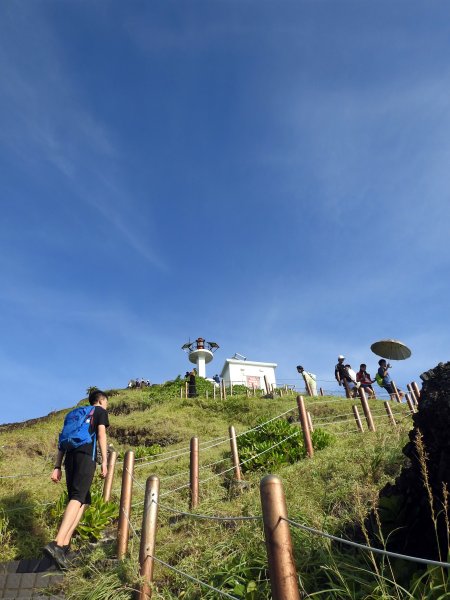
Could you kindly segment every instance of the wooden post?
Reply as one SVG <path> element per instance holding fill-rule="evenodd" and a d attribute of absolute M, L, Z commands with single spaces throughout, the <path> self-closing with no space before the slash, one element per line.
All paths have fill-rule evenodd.
<path fill-rule="evenodd" d="M 223 400 L 226 400 L 227 396 L 226 395 L 226 390 L 225 381 L 223 378 L 222 381 L 221 396 Z"/>
<path fill-rule="evenodd" d="M 322 387 L 320 387 L 319 390 L 320 396 L 324 396 L 324 393 Z"/>
<path fill-rule="evenodd" d="M 230 381 L 230 395 L 233 395 L 233 384 L 231 380 Z"/>
<path fill-rule="evenodd" d="M 266 375 L 264 375 L 264 379 L 267 396 L 268 395 L 270 394 L 270 388 L 268 380 Z"/>
<path fill-rule="evenodd" d="M 144 580 L 141 585 L 139 595 L 139 600 L 148 600 L 152 595 L 151 583 L 153 579 L 154 557 L 158 511 L 159 485 L 159 478 L 153 475 L 147 479 L 146 485 L 141 535 L 139 560 L 140 564 L 140 575 Z"/>
<path fill-rule="evenodd" d="M 308 426 L 311 433 L 314 432 L 314 429 L 310 412 L 307 412 L 307 416 Z"/>
<path fill-rule="evenodd" d="M 190 443 L 190 509 L 196 508 L 198 504 L 199 498 L 199 442 L 197 437 L 192 437 Z"/>
<path fill-rule="evenodd" d="M 248 399 L 249 395 L 249 389 L 250 388 L 246 387 L 246 396 Z"/>
<path fill-rule="evenodd" d="M 410 394 L 406 394 L 406 401 L 410 410 L 413 415 L 416 411 L 414 404 L 409 395 Z"/>
<path fill-rule="evenodd" d="M 241 472 L 239 462 L 239 457 L 238 452 L 236 435 L 234 426 L 229 426 L 230 447 L 231 447 L 232 460 L 234 468 L 235 479 L 238 481 L 241 481 Z"/>
<path fill-rule="evenodd" d="M 180 386 L 180 399 L 184 398 L 183 397 L 183 388 L 184 387 Z"/>
<path fill-rule="evenodd" d="M 189 387 L 188 387 L 189 385 L 187 381 L 185 383 L 185 396 L 187 399 L 189 395 L 188 391 L 189 393 Z"/>
<path fill-rule="evenodd" d="M 308 456 L 311 458 L 314 456 L 314 452 L 311 439 L 304 401 L 303 396 L 297 395 L 297 402 L 299 411 L 299 415 L 302 428 L 305 446 L 306 451 Z"/>
<path fill-rule="evenodd" d="M 256 388 L 255 384 L 253 384 L 253 396 L 257 395 L 256 394 L 256 390 L 255 392 Z"/>
<path fill-rule="evenodd" d="M 419 403 L 421 394 L 418 386 L 416 382 L 412 382 L 411 385 L 415 393 L 416 399 L 417 399 L 417 403 Z"/>
<path fill-rule="evenodd" d="M 206 397 L 207 401 L 209 397 L 208 390 L 209 389 L 206 389 Z"/>
<path fill-rule="evenodd" d="M 119 560 L 123 559 L 127 553 L 129 536 L 129 521 L 131 514 L 132 488 L 132 478 L 134 466 L 134 452 L 130 450 L 125 453 L 123 466 L 121 495 L 118 527 L 117 550 L 117 555 Z"/>
<path fill-rule="evenodd" d="M 415 392 L 411 385 L 412 384 L 407 384 L 407 388 L 410 394 L 412 400 L 415 405 L 417 406 L 418 404 Z"/>
<path fill-rule="evenodd" d="M 357 405 L 353 405 L 352 408 L 353 412 L 356 422 L 358 429 L 360 432 L 364 432 L 363 426 L 361 420 Z"/>
<path fill-rule="evenodd" d="M 361 403 L 366 420 L 368 427 L 369 431 L 376 431 L 375 427 L 370 409 L 367 400 L 364 388 L 360 387 L 359 390 L 359 394 L 361 399 Z"/>
<path fill-rule="evenodd" d="M 386 410 L 386 412 L 390 421 L 393 426 L 396 426 L 397 424 L 392 412 L 389 401 L 384 401 L 384 405 Z"/>
<path fill-rule="evenodd" d="M 110 501 L 112 487 L 114 476 L 115 466 L 117 457 L 117 453 L 114 449 L 109 453 L 108 460 L 107 471 L 107 475 L 104 481 L 103 496 L 103 500 L 106 502 Z"/>
<path fill-rule="evenodd" d="M 214 384 L 213 391 L 213 398 L 215 401 L 216 397 L 216 384 Z"/>
<path fill-rule="evenodd" d="M 263 517 L 266 546 L 268 558 L 271 588 L 273 600 L 301 600 L 298 586 L 298 579 L 294 559 L 289 525 L 287 521 L 287 510 L 285 496 L 281 480 L 276 475 L 268 475 L 260 481 L 260 493 Z"/>
<path fill-rule="evenodd" d="M 401 398 L 395 383 L 394 381 L 391 381 L 392 389 L 393 387 L 395 398 L 396 396 L 396 401 L 399 403 L 401 403 Z"/>
<path fill-rule="evenodd" d="M 410 384 L 407 386 L 410 391 L 411 397 L 412 398 L 415 405 L 418 406 L 419 404 L 419 398 L 418 394 L 412 384 Z"/>

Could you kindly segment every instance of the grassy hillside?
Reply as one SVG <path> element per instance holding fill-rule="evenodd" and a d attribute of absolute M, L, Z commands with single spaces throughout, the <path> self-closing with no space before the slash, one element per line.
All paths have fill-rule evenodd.
<path fill-rule="evenodd" d="M 268 398 L 233 395 L 224 400 L 212 399 L 212 388 L 202 382 L 197 399 L 180 399 L 178 381 L 142 390 L 118 391 L 111 398 L 109 439 L 120 453 L 131 448 L 136 449 L 136 461 L 132 524 L 137 531 L 141 526 L 143 486 L 150 473 L 161 477 L 161 493 L 156 555 L 171 565 L 240 598 L 270 598 L 267 564 L 262 527 L 260 521 L 222 522 L 178 517 L 167 509 L 187 510 L 189 494 L 185 485 L 188 481 L 189 454 L 152 463 L 148 460 L 166 458 L 166 451 L 178 449 L 183 453 L 194 434 L 203 446 L 200 453 L 201 481 L 199 513 L 210 515 L 260 515 L 259 480 L 269 472 L 277 473 L 284 482 L 290 518 L 331 533 L 345 536 L 359 524 L 376 500 L 379 489 L 387 482 L 394 479 L 404 461 L 401 451 L 410 428 L 410 418 L 404 405 L 392 405 L 399 417 L 399 427 L 393 428 L 388 422 L 382 402 L 370 401 L 377 427 L 376 433 L 358 433 L 351 412 L 352 401 L 330 397 L 305 400 L 315 427 L 332 434 L 329 445 L 316 453 L 314 458 L 268 466 L 264 462 L 289 456 L 288 446 L 280 445 L 278 455 L 268 452 L 260 456 L 259 467 L 245 472 L 246 488 L 239 492 L 230 484 L 232 473 L 220 473 L 231 466 L 228 441 L 208 448 L 207 440 L 227 436 L 228 426 L 233 423 L 238 434 L 295 407 L 295 396 Z M 54 535 L 61 506 L 52 504 L 60 498 L 63 487 L 49 481 L 57 435 L 60 429 L 64 411 L 43 420 L 17 428 L 0 427 L 0 474 L 27 476 L 1 479 L 0 504 L 0 555 L 2 559 L 35 556 L 44 543 Z M 414 598 L 387 581 L 393 577 L 388 565 L 373 564 L 371 557 L 340 548 L 319 537 L 293 529 L 292 533 L 300 582 L 305 592 L 327 598 Z M 132 535 L 129 559 L 118 566 L 114 561 L 115 543 L 100 543 L 93 549 L 82 540 L 75 541 L 85 551 L 85 564 L 71 571 L 66 578 L 66 596 L 75 600 L 102 598 L 130 598 L 138 580 L 137 570 L 138 540 Z M 220 597 L 166 568 L 156 565 L 154 598 L 211 598 Z M 113 501 L 118 502 L 121 472 L 118 468 L 114 485 Z M 274 423 L 298 416 L 294 409 Z M 241 448 L 245 436 L 239 439 Z"/>

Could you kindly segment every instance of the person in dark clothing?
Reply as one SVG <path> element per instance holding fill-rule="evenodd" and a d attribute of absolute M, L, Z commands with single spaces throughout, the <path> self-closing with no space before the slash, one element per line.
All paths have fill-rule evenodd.
<path fill-rule="evenodd" d="M 107 452 L 106 429 L 109 425 L 109 421 L 107 412 L 108 398 L 104 392 L 96 389 L 89 394 L 89 404 L 93 407 L 93 411 L 89 414 L 89 434 L 92 439 L 91 443 L 86 443 L 66 452 L 59 448 L 51 478 L 54 483 L 60 483 L 62 475 L 61 469 L 63 457 L 66 474 L 66 482 L 69 501 L 64 513 L 63 518 L 55 539 L 44 547 L 43 551 L 54 560 L 59 567 L 63 569 L 68 567 L 66 555 L 69 549 L 72 536 L 82 517 L 84 512 L 91 502 L 90 488 L 94 477 L 96 465 L 96 452 L 97 442 L 100 449 L 102 458 L 101 469 L 101 477 L 107 477 Z"/>
<path fill-rule="evenodd" d="M 342 355 L 338 355 L 338 362 L 335 368 L 335 377 L 339 385 L 343 385 L 344 380 L 350 383 L 352 380 L 344 363 L 345 357 Z"/>
<path fill-rule="evenodd" d="M 188 396 L 191 397 L 195 397 L 197 396 L 196 383 L 196 377 L 195 375 L 194 370 L 190 372 L 189 377 L 189 389 Z"/>

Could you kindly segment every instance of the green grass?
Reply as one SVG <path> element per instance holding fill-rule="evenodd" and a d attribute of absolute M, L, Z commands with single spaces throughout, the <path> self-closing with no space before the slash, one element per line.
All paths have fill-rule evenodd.
<path fill-rule="evenodd" d="M 360 521 L 376 501 L 379 489 L 397 475 L 404 461 L 401 451 L 411 424 L 407 416 L 396 430 L 390 426 L 381 401 L 371 401 L 370 405 L 376 412 L 377 433 L 357 433 L 351 410 L 353 401 L 328 397 L 306 400 L 307 409 L 320 428 L 333 433 L 333 444 L 315 453 L 314 458 L 277 466 L 275 472 L 283 479 L 289 515 L 295 520 L 335 534 L 344 534 Z M 138 444 L 142 456 L 155 439 L 178 441 L 162 448 L 162 452 L 175 448 L 185 450 L 194 434 L 201 442 L 228 434 L 228 426 L 232 424 L 239 433 L 295 406 L 295 396 L 272 399 L 231 395 L 225 401 L 212 398 L 212 387 L 206 387 L 210 398 L 180 399 L 180 381 L 165 386 L 119 391 L 110 401 L 112 432 L 120 430 L 122 437 L 145 431 Z M 175 517 L 162 507 L 159 514 L 156 555 L 173 566 L 238 597 L 254 599 L 270 597 L 263 532 L 261 522 L 223 523 Z M 408 598 L 385 579 L 390 573 L 388 568 L 377 575 L 369 558 L 332 546 L 325 540 L 296 530 L 292 533 L 296 561 L 301 585 L 308 594 L 319 594 L 324 598 Z M 62 489 L 49 481 L 56 438 L 62 423 L 62 413 L 45 421 L 22 429 L 0 432 L 0 470 L 2 474 L 40 473 L 39 478 L 3 480 L 0 494 L 0 509 L 56 501 Z M 118 566 L 112 566 L 109 560 L 114 554 L 114 544 L 101 544 L 82 568 L 73 570 L 66 579 L 66 596 L 75 600 L 102 598 L 130 598 L 138 580 L 138 541 L 133 538 L 130 544 L 130 558 Z M 29 511 L 5 512 L 3 529 L 0 511 L 0 557 L 31 556 L 53 534 L 57 524 L 51 519 L 49 510 L 37 507 Z M 262 464 L 258 470 L 245 472 L 247 487 L 241 494 L 229 485 L 230 474 L 220 475 L 201 485 L 199 512 L 212 515 L 260 515 L 259 481 L 266 472 Z M 161 496 L 188 482 L 189 459 L 188 454 L 173 460 L 147 465 L 136 462 L 133 504 L 143 500 L 143 486 L 148 475 L 157 474 L 161 479 Z M 168 600 L 218 597 L 157 564 L 153 597 Z M 231 466 L 229 449 L 227 443 L 207 450 L 200 449 L 200 465 L 221 460 L 225 461 L 202 470 L 200 479 L 206 479 Z M 187 511 L 189 496 L 187 488 L 161 498 L 161 505 Z M 133 527 L 140 529 L 143 509 L 138 504 L 132 515 Z M 118 501 L 121 472 L 119 467 L 115 478 L 113 500 Z M 116 449 L 123 453 L 131 446 L 110 438 Z M 406 406 L 395 405 L 396 410 L 406 415 Z M 108 566 L 97 573 L 97 564 Z M 331 425 L 326 419 L 339 422 Z"/>

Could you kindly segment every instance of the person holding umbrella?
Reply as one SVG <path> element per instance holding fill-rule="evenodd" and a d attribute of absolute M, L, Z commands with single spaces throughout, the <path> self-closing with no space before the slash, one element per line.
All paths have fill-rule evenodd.
<path fill-rule="evenodd" d="M 378 362 L 379 366 L 376 376 L 377 383 L 387 391 L 392 398 L 395 393 L 394 386 L 388 371 L 392 366 L 384 359 L 399 360 L 404 360 L 409 358 L 412 354 L 410 349 L 403 343 L 397 340 L 391 339 L 383 339 L 372 344 L 371 347 L 372 352 L 383 358 Z M 398 391 L 401 399 L 404 395 L 403 393 L 399 388 Z"/>
<path fill-rule="evenodd" d="M 378 362 L 379 366 L 377 374 L 378 376 L 377 381 L 390 395 L 392 400 L 393 396 L 394 398 L 395 393 L 394 389 L 392 385 L 392 381 L 388 371 L 392 366 L 388 363 L 387 363 L 385 359 L 380 359 Z M 398 393 L 402 399 L 404 395 L 402 390 L 398 389 Z M 382 382 L 380 384 L 379 380 L 381 378 Z"/>

